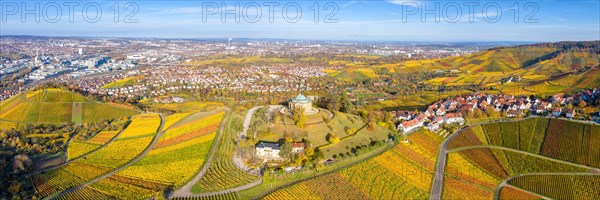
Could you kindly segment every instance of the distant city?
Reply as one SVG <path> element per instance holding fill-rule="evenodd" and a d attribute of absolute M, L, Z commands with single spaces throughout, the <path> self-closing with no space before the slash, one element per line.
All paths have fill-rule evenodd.
<path fill-rule="evenodd" d="M 357 54 L 389 56 L 399 60 L 416 59 L 429 59 L 470 54 L 493 47 L 518 44 L 509 42 L 482 42 L 446 43 L 411 42 L 382 42 L 374 43 L 334 41 L 314 41 L 267 39 L 237 39 L 233 38 L 213 39 L 149 39 L 103 38 L 51 37 L 23 36 L 1 36 L 0 74 L 3 88 L 0 92 L 0 99 L 3 100 L 46 81 L 58 81 L 76 83 L 82 90 L 97 94 L 105 94 L 117 96 L 131 96 L 159 86 L 164 89 L 152 91 L 149 95 L 162 95 L 167 90 L 177 90 L 181 87 L 194 88 L 223 88 L 233 90 L 264 91 L 285 91 L 312 90 L 312 86 L 304 84 L 306 78 L 327 75 L 321 70 L 341 68 L 337 66 L 313 66 L 295 63 L 240 67 L 241 73 L 233 77 L 229 71 L 211 65 L 194 71 L 187 71 L 184 66 L 188 63 L 194 63 L 201 57 L 221 55 L 242 57 L 247 56 L 265 56 L 288 57 L 296 56 Z M 120 79 L 138 75 L 144 75 L 152 80 L 144 85 L 133 85 L 122 88 L 101 88 L 107 83 Z M 184 86 L 170 84 L 179 82 L 190 83 Z M 286 84 L 268 84 L 286 80 Z"/>

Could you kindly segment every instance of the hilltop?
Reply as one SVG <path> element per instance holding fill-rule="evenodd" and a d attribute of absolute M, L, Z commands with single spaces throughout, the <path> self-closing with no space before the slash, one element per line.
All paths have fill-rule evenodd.
<path fill-rule="evenodd" d="M 50 124 L 74 123 L 77 124 L 84 122 L 93 122 L 105 119 L 119 118 L 131 116 L 140 113 L 137 111 L 123 105 L 96 102 L 85 97 L 77 93 L 61 89 L 38 89 L 24 92 L 0 103 L 0 120 L 2 124 L 1 128 L 9 128 L 17 126 L 19 123 Z"/>

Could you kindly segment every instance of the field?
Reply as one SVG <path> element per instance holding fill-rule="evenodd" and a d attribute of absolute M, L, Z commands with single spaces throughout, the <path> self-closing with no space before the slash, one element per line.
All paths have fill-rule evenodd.
<path fill-rule="evenodd" d="M 523 174 L 544 172 L 553 173 L 587 172 L 587 169 L 578 167 L 573 164 L 554 161 L 549 158 L 554 158 L 564 161 L 596 167 L 600 155 L 597 147 L 600 141 L 600 126 L 579 123 L 571 121 L 543 118 L 534 118 L 518 121 L 486 124 L 468 128 L 460 132 L 449 144 L 452 153 L 449 153 L 443 197 L 452 199 L 467 195 L 491 199 L 496 185 L 509 177 Z M 571 178 L 567 184 L 574 192 L 560 192 L 565 190 L 559 188 L 564 184 L 555 177 L 556 184 L 552 184 L 551 176 L 532 176 L 528 175 L 511 181 L 511 185 L 542 195 L 560 199 L 570 199 L 579 197 L 594 196 L 592 190 L 585 190 L 581 188 L 588 188 L 586 181 L 592 181 L 596 179 L 580 180 L 581 176 L 561 176 L 564 178 Z M 535 199 L 537 195 L 524 192 L 516 188 L 507 187 L 502 189 L 501 199 L 521 198 L 528 199 Z M 495 146 L 504 147 L 527 152 L 541 156 L 536 157 L 518 152 L 491 148 Z M 473 145 L 477 148 L 467 148 Z"/>
<path fill-rule="evenodd" d="M 160 117 L 156 114 L 143 114 L 134 116 L 131 123 L 115 141 L 79 160 L 65 165 L 59 168 L 43 173 L 34 175 L 33 180 L 37 195 L 45 197 L 82 184 L 87 181 L 102 175 L 115 168 L 128 162 L 144 150 L 150 143 L 154 136 L 160 124 Z M 147 131 L 148 134 L 140 134 L 140 136 L 132 131 Z"/>
<path fill-rule="evenodd" d="M 339 80 L 352 82 L 356 82 L 377 77 L 377 76 L 371 68 L 348 68 L 340 71 L 336 71 L 328 74 L 328 76 L 332 77 Z"/>
<path fill-rule="evenodd" d="M 450 153 L 448 156 L 448 164 L 444 182 L 443 198 L 453 199 L 465 196 L 475 196 L 488 199 L 492 198 L 495 187 L 504 179 L 521 174 L 546 172 L 550 173 L 573 172 L 587 172 L 587 169 L 538 157 L 527 155 L 505 150 L 482 148 L 477 148 Z"/>
<path fill-rule="evenodd" d="M 101 147 L 117 135 L 120 131 L 102 131 L 97 134 L 91 138 L 85 141 L 73 140 L 68 144 L 67 150 L 68 160 L 72 160 L 88 153 Z"/>
<path fill-rule="evenodd" d="M 114 168 L 124 164 L 135 157 L 145 149 L 146 149 L 155 136 L 161 121 L 157 114 L 141 114 L 133 117 L 132 121 L 126 129 L 120 134 L 116 140 L 105 147 L 89 155 L 84 159 L 80 160 L 83 162 L 105 166 Z"/>
<path fill-rule="evenodd" d="M 534 192 L 555 199 L 600 199 L 600 175 L 529 175 L 516 178 L 509 182 L 510 185 Z"/>
<path fill-rule="evenodd" d="M 211 112 L 191 115 L 183 118 L 179 115 L 172 117 L 171 120 L 179 118 L 178 122 L 170 123 L 175 124 L 166 130 L 161 138 L 186 138 L 173 143 L 159 143 L 144 157 L 134 164 L 120 171 L 116 174 L 101 180 L 89 186 L 89 189 L 100 191 L 104 194 L 121 198 L 132 199 L 146 199 L 155 196 L 162 196 L 162 193 L 168 188 L 177 188 L 188 182 L 201 168 L 214 142 L 217 129 L 211 128 L 214 124 L 219 124 L 223 118 L 224 112 Z M 129 134 L 128 138 L 135 138 L 139 136 Z M 171 141 L 168 139 L 162 141 Z"/>
<path fill-rule="evenodd" d="M 541 199 L 541 197 L 537 195 L 529 193 L 513 187 L 511 186 L 506 186 L 501 188 L 499 199 L 502 200 L 510 200 L 514 199 L 525 200 L 530 200 Z"/>
<path fill-rule="evenodd" d="M 258 177 L 249 174 L 237 168 L 232 161 L 232 157 L 236 150 L 236 146 L 233 142 L 239 132 L 231 129 L 232 123 L 242 123 L 242 118 L 238 115 L 233 115 L 227 120 L 227 124 L 223 133 L 223 137 L 221 139 L 214 158 L 208 169 L 208 171 L 192 189 L 192 192 L 197 193 L 218 191 L 232 188 L 249 183 L 258 179 Z"/>
<path fill-rule="evenodd" d="M 19 123 L 34 123 L 57 124 L 72 122 L 77 123 L 98 121 L 102 119 L 109 119 L 127 117 L 140 113 L 132 109 L 128 109 L 104 103 L 97 103 L 86 99 L 82 96 L 76 93 L 60 89 L 45 89 L 22 93 L 0 103 L 0 120 L 15 123 L 15 127 Z M 10 128 L 13 125 L 5 125 Z"/>
<path fill-rule="evenodd" d="M 549 119 L 543 118 L 533 118 L 515 122 L 508 122 L 484 124 L 485 125 L 471 127 L 460 133 L 450 142 L 449 147 L 451 149 L 468 146 L 477 145 L 491 145 L 502 146 L 514 149 L 525 151 L 532 153 L 539 153 L 549 123 Z"/>
<path fill-rule="evenodd" d="M 118 80 L 107 84 L 101 87 L 104 89 L 112 89 L 126 87 L 135 85 L 137 82 L 139 80 L 143 78 L 143 76 L 133 76 L 135 77 L 130 77 Z"/>
<path fill-rule="evenodd" d="M 418 94 L 414 94 L 412 95 L 399 97 L 398 99 L 394 99 L 381 101 L 376 102 L 365 107 L 370 110 L 384 110 L 388 111 L 397 110 L 408 110 L 421 109 L 430 104 L 438 100 L 452 96 L 471 93 L 472 91 L 462 90 L 460 91 L 456 91 L 440 93 L 432 92 L 421 92 Z"/>
<path fill-rule="evenodd" d="M 549 124 L 547 133 L 542 147 L 541 154 L 554 158 L 595 167 L 600 167 L 600 152 L 599 148 L 600 142 L 600 126 L 594 125 L 584 124 L 562 120 L 552 119 Z"/>
<path fill-rule="evenodd" d="M 408 136 L 409 144 L 400 142 L 396 147 L 376 157 L 330 174 L 313 178 L 273 192 L 263 198 L 267 199 L 348 199 L 428 199 L 433 177 L 434 164 L 436 159 L 437 149 L 443 139 L 439 136 L 426 130 L 421 130 Z"/>
<path fill-rule="evenodd" d="M 201 102 L 191 101 L 187 101 L 182 103 L 159 104 L 157 103 L 149 104 L 150 107 L 158 109 L 164 109 L 173 111 L 179 113 L 193 112 L 204 111 L 213 110 L 219 107 L 223 106 L 223 104 L 222 103 L 212 102 Z"/>

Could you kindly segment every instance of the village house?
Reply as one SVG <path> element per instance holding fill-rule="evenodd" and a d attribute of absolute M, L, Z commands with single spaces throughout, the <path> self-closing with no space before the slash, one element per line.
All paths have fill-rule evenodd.
<path fill-rule="evenodd" d="M 303 143 L 291 143 L 291 148 L 292 148 L 291 152 L 295 154 L 303 152 L 305 148 L 305 144 Z"/>
<path fill-rule="evenodd" d="M 521 110 L 508 110 L 507 113 L 507 117 L 512 118 L 518 117 L 521 116 L 522 112 Z"/>
<path fill-rule="evenodd" d="M 404 133 L 408 133 L 413 131 L 424 126 L 424 122 L 423 118 L 418 117 L 412 120 L 403 122 L 398 125 L 397 129 L 403 131 Z"/>
<path fill-rule="evenodd" d="M 431 131 L 434 132 L 440 129 L 442 124 L 444 123 L 443 117 L 439 116 L 437 117 L 436 117 L 428 124 L 426 128 Z"/>
<path fill-rule="evenodd" d="M 412 118 L 413 113 L 409 111 L 392 111 L 392 114 L 400 121 L 404 121 L 411 120 Z"/>
<path fill-rule="evenodd" d="M 449 124 L 454 123 L 461 125 L 463 125 L 465 123 L 465 119 L 462 117 L 462 113 L 449 113 L 444 116 L 445 120 L 445 123 Z"/>

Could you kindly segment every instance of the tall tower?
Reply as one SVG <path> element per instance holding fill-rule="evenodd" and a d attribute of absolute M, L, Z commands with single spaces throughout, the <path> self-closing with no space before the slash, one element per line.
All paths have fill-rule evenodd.
<path fill-rule="evenodd" d="M 83 53 L 84 53 L 82 48 L 80 48 L 79 47 L 78 52 L 79 55 L 83 55 Z"/>
<path fill-rule="evenodd" d="M 228 40 L 228 49 L 231 49 L 231 41 L 234 39 L 230 37 Z"/>

